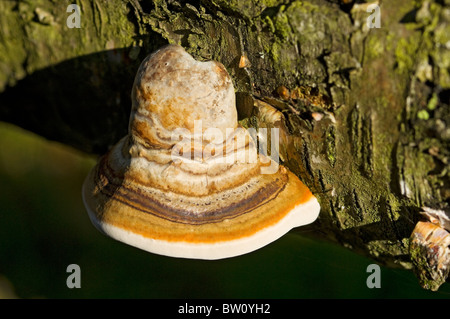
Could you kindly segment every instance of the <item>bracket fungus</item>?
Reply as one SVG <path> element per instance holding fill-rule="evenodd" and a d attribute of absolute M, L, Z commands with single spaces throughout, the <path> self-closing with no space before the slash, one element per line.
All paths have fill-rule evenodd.
<path fill-rule="evenodd" d="M 132 90 L 132 105 L 128 135 L 121 139 L 97 164 L 88 175 L 83 185 L 83 200 L 92 222 L 99 230 L 115 239 L 153 253 L 175 257 L 207 259 L 218 259 L 240 255 L 259 249 L 280 237 L 295 227 L 311 223 L 318 217 L 320 206 L 310 191 L 295 175 L 272 158 L 257 151 L 256 143 L 248 131 L 238 125 L 234 88 L 230 77 L 223 65 L 214 61 L 198 62 L 179 45 L 168 45 L 148 56 L 141 64 L 136 76 Z"/>

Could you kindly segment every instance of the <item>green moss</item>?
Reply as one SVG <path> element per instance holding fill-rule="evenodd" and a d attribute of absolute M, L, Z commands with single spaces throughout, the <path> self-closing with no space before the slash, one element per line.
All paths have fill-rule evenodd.
<path fill-rule="evenodd" d="M 370 254 L 376 257 L 383 256 L 383 255 L 400 256 L 405 254 L 408 252 L 396 241 L 389 241 L 391 240 L 379 239 L 381 240 L 376 240 L 370 241 L 367 245 Z"/>
<path fill-rule="evenodd" d="M 428 100 L 427 108 L 430 110 L 434 110 L 438 104 L 438 97 L 436 93 L 433 93 L 433 94 L 429 101 Z"/>
<path fill-rule="evenodd" d="M 250 120 L 249 118 L 245 118 L 243 119 L 239 121 L 238 121 L 241 126 L 246 129 L 247 129 L 252 126 L 250 124 Z"/>
<path fill-rule="evenodd" d="M 256 0 L 255 3 L 260 6 L 263 7 L 273 7 L 278 6 L 280 2 L 283 2 L 279 0 Z"/>
<path fill-rule="evenodd" d="M 275 33 L 276 29 L 274 24 L 271 18 L 269 17 L 271 16 L 265 16 L 263 21 L 265 25 L 266 26 L 268 27 L 271 33 Z"/>
<path fill-rule="evenodd" d="M 289 7 L 289 10 L 294 11 L 300 13 L 308 13 L 317 12 L 321 10 L 327 10 L 327 6 L 320 6 L 315 4 L 308 1 L 293 1 Z"/>
<path fill-rule="evenodd" d="M 249 126 L 247 127 L 252 127 L 257 129 L 259 126 L 258 118 L 255 116 L 251 116 L 249 119 L 248 124 Z"/>
<path fill-rule="evenodd" d="M 274 25 L 277 36 L 279 36 L 282 41 L 286 41 L 292 33 L 291 26 L 290 28 L 289 19 L 285 12 L 284 14 L 285 7 L 284 5 L 280 7 L 280 9 L 278 13 L 274 19 Z"/>
<path fill-rule="evenodd" d="M 275 64 L 278 64 L 280 59 L 280 45 L 277 41 L 273 42 L 270 52 L 270 53 Z"/>
<path fill-rule="evenodd" d="M 22 32 L 22 28 L 23 20 L 27 17 L 20 18 L 19 15 L 3 14 L 0 20 L 0 28 L 3 32 L 0 32 L 0 92 L 4 91 L 5 85 L 13 85 L 27 74 L 24 69 L 24 62 L 26 58 L 26 47 Z M 12 12 L 15 5 L 13 2 L 5 1 L 0 1 L 0 12 Z M 27 4 L 19 3 L 19 7 Z"/>
<path fill-rule="evenodd" d="M 389 205 L 390 218 L 392 221 L 396 221 L 401 217 L 400 210 L 401 212 L 402 203 L 397 199 L 395 195 L 389 193 L 385 195 L 388 197 L 387 201 L 387 205 Z"/>
<path fill-rule="evenodd" d="M 419 280 L 420 284 L 423 288 L 428 289 L 435 291 L 446 281 L 442 278 L 433 279 L 431 277 L 435 270 L 431 269 L 428 261 L 427 256 L 428 252 L 423 246 L 417 245 L 411 245 L 409 251 L 411 260 L 414 266 L 414 271 Z"/>
<path fill-rule="evenodd" d="M 366 56 L 368 60 L 374 59 L 383 55 L 386 51 L 384 43 L 386 40 L 382 38 L 380 38 L 376 36 L 370 36 L 366 39 L 367 43 L 364 47 L 366 51 Z"/>
<path fill-rule="evenodd" d="M 281 60 L 281 56 L 285 56 L 284 52 L 286 51 L 287 42 L 292 32 L 291 28 L 289 24 L 289 20 L 288 16 L 284 13 L 285 7 L 281 6 L 278 13 L 274 17 L 268 16 L 270 15 L 265 16 L 262 22 L 264 26 L 269 28 L 270 32 L 275 35 L 270 42 L 263 46 L 264 50 L 269 53 L 274 63 L 275 64 L 279 64 L 280 67 L 278 69 L 282 71 L 288 70 L 291 66 L 291 62 L 288 56 Z"/>
<path fill-rule="evenodd" d="M 429 113 L 425 110 L 420 110 L 417 114 L 418 119 L 424 120 L 428 120 L 430 117 Z"/>
<path fill-rule="evenodd" d="M 416 53 L 420 42 L 416 39 L 406 38 L 401 38 L 398 42 L 395 52 L 397 66 L 397 70 L 401 73 L 405 73 L 412 69 L 414 65 Z"/>

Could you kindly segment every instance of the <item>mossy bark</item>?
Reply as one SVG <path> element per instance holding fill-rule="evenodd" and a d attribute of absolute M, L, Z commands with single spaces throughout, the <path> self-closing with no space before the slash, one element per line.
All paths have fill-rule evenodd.
<path fill-rule="evenodd" d="M 127 132 L 131 85 L 139 63 L 150 52 L 167 43 L 179 43 L 196 58 L 202 60 L 214 59 L 223 63 L 233 78 L 236 90 L 240 120 L 246 125 L 276 125 L 261 121 L 255 106 L 262 101 L 281 111 L 286 135 L 280 148 L 282 162 L 301 177 L 319 199 L 322 208 L 319 220 L 310 228 L 319 236 L 326 237 L 386 264 L 410 268 L 409 239 L 422 206 L 446 209 L 450 201 L 448 160 L 450 155 L 450 55 L 450 14 L 449 1 L 393 1 L 380 4 L 380 28 L 369 28 L 367 21 L 375 11 L 367 11 L 367 4 L 339 4 L 350 1 L 310 0 L 306 1 L 272 0 L 246 1 L 117 0 L 113 1 L 88 0 L 60 1 L 39 0 L 35 1 L 0 1 L 0 106 L 0 119 L 16 124 L 45 137 L 93 154 L 101 154 Z M 77 3 L 81 10 L 81 28 L 69 28 L 65 22 L 71 13 L 65 11 L 70 3 Z M 238 66 L 242 56 L 248 57 L 250 65 L 244 69 Z M 281 95 L 280 86 L 287 88 Z"/>

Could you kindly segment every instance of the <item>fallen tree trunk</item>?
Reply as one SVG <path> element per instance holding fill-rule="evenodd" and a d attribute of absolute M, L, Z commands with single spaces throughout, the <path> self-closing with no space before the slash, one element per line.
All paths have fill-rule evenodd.
<path fill-rule="evenodd" d="M 191 1 L 77 0 L 80 14 L 68 7 L 69 2 L 41 1 L 29 2 L 0 1 L 2 16 L 0 23 L 0 120 L 10 122 L 48 138 L 93 154 L 102 154 L 127 132 L 131 86 L 140 61 L 149 53 L 167 43 L 179 43 L 197 59 L 221 61 L 234 80 L 241 123 L 247 126 L 277 126 L 283 129 L 280 150 L 280 159 L 309 186 L 318 198 L 322 209 L 318 221 L 312 226 L 316 235 L 328 238 L 388 265 L 411 268 L 410 237 L 424 206 L 446 212 L 450 201 L 449 174 L 450 137 L 449 8 L 448 1 L 397 1 L 388 3 L 354 4 L 350 1 L 311 0 L 307 1 Z M 268 106 L 282 112 L 281 121 L 274 121 L 263 112 Z M 424 287 L 436 287 L 421 279 Z M 426 262 L 418 268 L 432 267 Z"/>

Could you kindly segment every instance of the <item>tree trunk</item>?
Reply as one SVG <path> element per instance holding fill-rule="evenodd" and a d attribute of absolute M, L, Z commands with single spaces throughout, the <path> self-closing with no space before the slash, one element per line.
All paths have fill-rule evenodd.
<path fill-rule="evenodd" d="M 80 9 L 80 28 L 70 28 L 74 11 L 67 12 L 69 1 L 0 1 L 0 106 L 0 120 L 10 122 L 48 138 L 94 154 L 102 154 L 127 132 L 132 82 L 141 60 L 149 53 L 167 43 L 179 43 L 198 60 L 218 60 L 224 64 L 233 79 L 237 96 L 239 119 L 243 125 L 256 127 L 275 125 L 283 129 L 280 150 L 280 159 L 307 184 L 318 198 L 322 208 L 319 219 L 311 227 L 316 235 L 328 238 L 388 265 L 411 268 L 409 239 L 416 224 L 422 217 L 419 213 L 424 206 L 446 211 L 450 202 L 449 172 L 450 140 L 450 38 L 450 9 L 448 0 L 409 1 L 405 0 L 369 4 L 354 4 L 350 1 L 313 0 L 303 1 L 277 0 L 246 1 L 116 0 L 74 0 Z M 263 111 L 272 107 L 282 112 L 281 122 L 273 122 Z M 239 65 L 241 59 L 248 61 L 245 67 Z"/>

